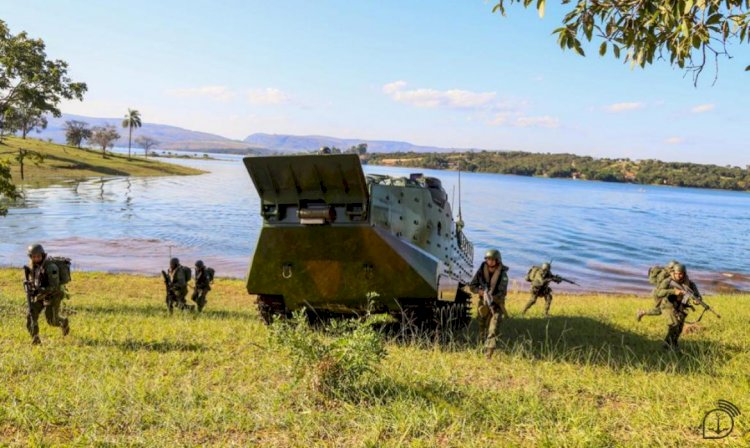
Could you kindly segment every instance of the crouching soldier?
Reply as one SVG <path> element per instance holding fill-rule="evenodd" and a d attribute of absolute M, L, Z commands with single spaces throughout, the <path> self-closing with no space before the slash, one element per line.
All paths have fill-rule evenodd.
<path fill-rule="evenodd" d="M 69 334 L 70 328 L 68 319 L 60 315 L 61 304 L 65 294 L 63 286 L 70 279 L 69 270 L 69 260 L 60 258 L 61 263 L 68 263 L 61 267 L 69 271 L 61 272 L 61 268 L 57 262 L 48 257 L 41 244 L 34 244 L 28 247 L 28 255 L 30 259 L 29 266 L 24 267 L 25 277 L 24 286 L 26 290 L 28 310 L 27 319 L 27 328 L 32 338 L 32 344 L 40 344 L 38 319 L 43 309 L 48 325 L 61 328 L 63 336 Z"/>
<path fill-rule="evenodd" d="M 485 347 L 484 351 L 487 357 L 491 357 L 495 350 L 501 322 L 503 318 L 507 313 L 505 306 L 508 284 L 508 268 L 502 264 L 500 251 L 493 249 L 486 252 L 484 261 L 481 265 L 470 283 L 471 291 L 480 295 L 477 313 L 480 330 L 480 338 L 485 340 Z"/>
<path fill-rule="evenodd" d="M 209 267 L 207 268 L 202 260 L 198 260 L 195 264 L 195 284 L 191 300 L 196 303 L 199 312 L 201 312 L 207 303 L 207 294 L 211 289 L 210 284 L 212 283 L 214 275 L 214 270 Z"/>

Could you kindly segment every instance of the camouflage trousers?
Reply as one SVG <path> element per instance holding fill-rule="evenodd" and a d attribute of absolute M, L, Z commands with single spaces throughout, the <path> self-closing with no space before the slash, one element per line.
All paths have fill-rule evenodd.
<path fill-rule="evenodd" d="M 658 297 L 654 297 L 654 308 L 644 311 L 643 314 L 645 316 L 657 316 L 662 315 L 662 305 L 663 299 Z"/>
<path fill-rule="evenodd" d="M 678 349 L 678 340 L 683 330 L 687 314 L 685 310 L 680 307 L 675 307 L 671 304 L 662 308 L 667 312 L 668 320 L 668 331 L 664 342 L 671 348 Z"/>
<path fill-rule="evenodd" d="M 40 314 L 44 311 L 45 317 L 47 322 L 50 326 L 62 328 L 64 332 L 69 327 L 69 323 L 68 319 L 60 315 L 60 310 L 63 297 L 63 292 L 57 292 L 49 295 L 36 301 L 32 302 L 30 308 L 27 313 L 27 321 L 26 326 L 32 338 L 37 337 L 39 333 L 39 326 L 38 321 Z"/>
<path fill-rule="evenodd" d="M 194 288 L 191 300 L 197 304 L 198 312 L 202 311 L 205 306 L 207 302 L 207 295 L 210 289 L 208 288 Z"/>
<path fill-rule="evenodd" d="M 523 310 L 523 313 L 526 313 L 536 302 L 539 297 L 544 297 L 545 301 L 545 315 L 549 315 L 550 310 L 552 301 L 552 294 L 550 288 L 544 288 L 540 289 L 532 289 L 530 298 Z"/>
<path fill-rule="evenodd" d="M 480 340 L 484 341 L 486 348 L 495 349 L 500 333 L 500 327 L 503 317 L 507 315 L 507 311 L 505 307 L 505 299 L 494 298 L 492 306 L 487 306 L 482 300 L 478 306 L 477 319 L 478 317 Z"/>
<path fill-rule="evenodd" d="M 175 306 L 181 310 L 189 309 L 193 306 L 188 306 L 186 298 L 188 292 L 186 287 L 184 288 L 176 287 L 172 289 L 174 300 L 175 302 L 170 306 L 168 301 L 168 306 L 171 314 L 171 307 Z"/>

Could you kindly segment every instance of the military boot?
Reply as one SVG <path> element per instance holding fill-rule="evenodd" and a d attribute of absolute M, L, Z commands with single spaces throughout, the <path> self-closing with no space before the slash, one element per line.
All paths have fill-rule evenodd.
<path fill-rule="evenodd" d="M 642 319 L 646 314 L 646 312 L 642 310 L 638 310 L 636 316 L 637 321 L 640 322 Z"/>
<path fill-rule="evenodd" d="M 70 327 L 68 319 L 64 319 L 62 323 L 62 332 L 63 336 L 67 336 L 70 332 Z"/>
<path fill-rule="evenodd" d="M 38 335 L 34 335 L 32 341 L 32 345 L 39 345 L 41 344 L 41 340 L 39 336 Z"/>

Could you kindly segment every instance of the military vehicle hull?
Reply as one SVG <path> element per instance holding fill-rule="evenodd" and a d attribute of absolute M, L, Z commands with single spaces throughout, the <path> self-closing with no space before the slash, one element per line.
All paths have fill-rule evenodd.
<path fill-rule="evenodd" d="M 450 309 L 452 313 L 466 314 L 469 296 L 461 289 L 471 278 L 472 247 L 455 223 L 444 191 L 404 180 L 403 186 L 382 175 L 365 179 L 358 157 L 353 155 L 249 157 L 243 160 L 261 198 L 261 212 L 264 222 L 247 277 L 247 290 L 258 297 L 258 304 L 265 319 L 269 322 L 273 315 L 285 315 L 303 308 L 320 313 L 358 314 L 366 312 L 386 312 L 396 315 L 409 313 L 428 318 L 438 311 Z"/>

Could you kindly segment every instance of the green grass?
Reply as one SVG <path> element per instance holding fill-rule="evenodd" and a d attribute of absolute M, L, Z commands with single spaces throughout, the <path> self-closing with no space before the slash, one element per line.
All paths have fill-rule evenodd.
<path fill-rule="evenodd" d="M 133 157 L 129 161 L 125 155 L 107 153 L 107 157 L 103 158 L 100 150 L 80 149 L 75 147 L 45 142 L 31 138 L 23 139 L 16 137 L 5 137 L 0 145 L 0 160 L 10 161 L 12 165 L 11 172 L 15 183 L 21 182 L 19 164 L 11 158 L 18 154 L 19 149 L 25 149 L 43 154 L 45 160 L 37 166 L 32 163 L 27 159 L 24 167 L 25 175 L 25 183 L 37 186 L 43 186 L 51 184 L 63 179 L 79 179 L 89 177 L 116 176 L 156 176 L 202 174 L 200 170 L 141 157 Z"/>
<path fill-rule="evenodd" d="M 558 296 L 553 303 L 553 319 L 542 319 L 540 303 L 526 317 L 515 317 L 503 324 L 503 346 L 489 362 L 475 343 L 388 342 L 386 358 L 372 379 L 349 399 L 322 398 L 293 376 L 289 357 L 269 344 L 269 331 L 261 322 L 241 281 L 219 279 L 210 295 L 206 313 L 166 315 L 161 278 L 75 272 L 67 306 L 73 331 L 67 338 L 41 321 L 43 346 L 32 347 L 24 326 L 25 305 L 19 269 L 0 271 L 0 445 L 81 445 L 104 444 L 142 446 L 206 445 L 335 446 L 750 446 L 750 377 L 749 295 L 711 297 L 709 302 L 725 316 L 720 320 L 708 315 L 683 336 L 683 356 L 661 352 L 660 344 L 665 332 L 664 317 L 635 322 L 635 311 L 652 303 L 646 298 L 603 296 Z M 724 441 L 704 442 L 698 428 L 705 413 L 714 408 L 718 399 L 730 400 L 742 410 L 733 434 Z M 509 311 L 517 316 L 525 301 L 526 294 L 509 297 Z"/>

